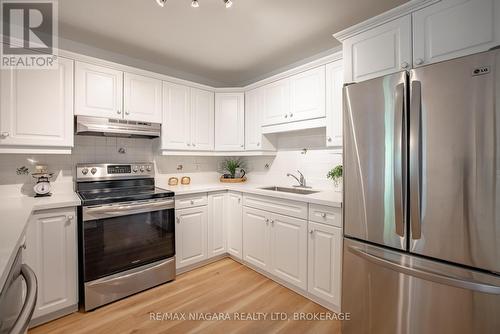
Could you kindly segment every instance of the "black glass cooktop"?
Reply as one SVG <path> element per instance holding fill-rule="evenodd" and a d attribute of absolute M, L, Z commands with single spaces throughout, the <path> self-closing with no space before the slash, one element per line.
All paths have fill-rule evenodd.
<path fill-rule="evenodd" d="M 141 180 L 123 180 L 121 181 L 107 181 L 85 182 L 79 182 L 77 185 L 77 192 L 85 206 L 130 201 L 170 197 L 174 197 L 174 192 L 159 188 L 154 186 L 154 183 L 148 182 L 141 182 Z"/>

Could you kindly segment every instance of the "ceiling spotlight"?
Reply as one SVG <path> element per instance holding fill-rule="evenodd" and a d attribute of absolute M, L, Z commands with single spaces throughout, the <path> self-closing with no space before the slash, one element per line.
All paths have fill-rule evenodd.
<path fill-rule="evenodd" d="M 196 8 L 200 7 L 199 6 L 199 4 L 197 0 L 193 0 L 191 3 L 191 7 Z"/>
<path fill-rule="evenodd" d="M 165 7 L 164 6 L 166 2 L 166 0 L 156 0 L 157 4 L 161 7 Z"/>
<path fill-rule="evenodd" d="M 228 8 L 232 7 L 233 4 L 231 0 L 224 0 L 224 1 L 226 8 Z"/>

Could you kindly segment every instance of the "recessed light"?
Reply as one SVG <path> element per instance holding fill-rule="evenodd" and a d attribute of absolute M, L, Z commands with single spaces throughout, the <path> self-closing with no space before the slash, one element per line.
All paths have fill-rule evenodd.
<path fill-rule="evenodd" d="M 232 7 L 233 4 L 231 0 L 224 0 L 224 1 L 226 8 L 228 8 Z"/>
<path fill-rule="evenodd" d="M 157 4 L 161 7 L 164 7 L 166 0 L 156 0 Z"/>
<path fill-rule="evenodd" d="M 199 6 L 199 4 L 197 0 L 193 0 L 191 3 L 191 7 L 196 8 L 200 7 Z"/>

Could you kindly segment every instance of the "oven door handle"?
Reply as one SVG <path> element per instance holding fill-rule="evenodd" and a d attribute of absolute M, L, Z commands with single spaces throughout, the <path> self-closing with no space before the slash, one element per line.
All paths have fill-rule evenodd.
<path fill-rule="evenodd" d="M 25 300 L 21 312 L 15 322 L 9 333 L 25 333 L 28 327 L 36 305 L 37 297 L 38 285 L 36 276 L 33 270 L 27 265 L 23 264 L 21 267 L 21 275 L 24 279 L 26 284 L 27 289 Z"/>
<path fill-rule="evenodd" d="M 100 206 L 96 207 L 84 208 L 83 212 L 84 214 L 84 221 L 109 217 L 126 215 L 151 211 L 156 211 L 168 209 L 174 209 L 174 199 L 168 200 L 152 202 L 134 204 L 124 205 L 110 205 Z"/>

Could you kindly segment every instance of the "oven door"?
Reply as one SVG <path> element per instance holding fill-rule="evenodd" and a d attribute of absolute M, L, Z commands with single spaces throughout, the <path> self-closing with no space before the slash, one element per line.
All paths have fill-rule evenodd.
<path fill-rule="evenodd" d="M 84 281 L 88 282 L 136 267 L 175 256 L 174 205 L 174 199 L 162 199 L 83 207 L 82 216 L 83 266 Z"/>

